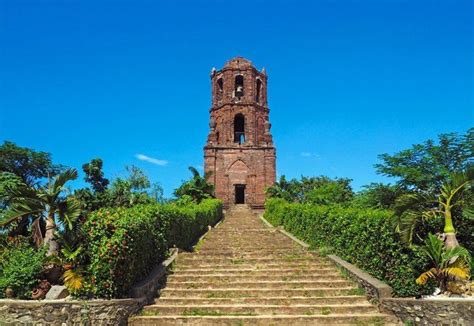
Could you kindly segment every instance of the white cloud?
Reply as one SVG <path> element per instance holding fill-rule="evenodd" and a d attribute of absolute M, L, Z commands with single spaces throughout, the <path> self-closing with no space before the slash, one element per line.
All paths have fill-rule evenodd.
<path fill-rule="evenodd" d="M 306 152 L 302 152 L 299 154 L 303 157 L 307 157 L 320 158 L 320 155 L 316 154 L 317 153 Z"/>
<path fill-rule="evenodd" d="M 154 158 L 147 156 L 143 154 L 136 154 L 135 157 L 140 160 L 143 161 L 145 161 L 156 165 L 163 166 L 167 165 L 168 163 L 168 161 Z"/>

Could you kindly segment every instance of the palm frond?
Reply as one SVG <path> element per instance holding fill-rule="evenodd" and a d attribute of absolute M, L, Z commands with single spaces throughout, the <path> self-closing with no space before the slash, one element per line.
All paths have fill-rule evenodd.
<path fill-rule="evenodd" d="M 73 222 L 80 216 L 81 212 L 81 206 L 80 202 L 71 197 L 70 197 L 63 201 L 58 204 L 58 214 L 61 222 L 67 225 L 67 226 L 71 231 L 73 227 Z"/>
<path fill-rule="evenodd" d="M 77 169 L 73 169 L 69 168 L 71 169 L 67 169 L 63 172 L 55 177 L 50 185 L 51 185 L 50 191 L 51 190 L 54 194 L 59 193 L 64 189 L 64 185 L 69 181 L 71 181 L 77 179 L 78 175 Z"/>
<path fill-rule="evenodd" d="M 66 270 L 63 275 L 64 285 L 69 289 L 67 290 L 72 290 L 72 292 L 79 290 L 82 287 L 83 283 L 83 277 L 81 272 L 80 271 L 76 271 L 71 269 L 72 270 Z"/>
<path fill-rule="evenodd" d="M 438 275 L 438 270 L 435 268 L 431 268 L 431 269 L 423 273 L 416 279 L 416 283 L 419 285 L 423 285 L 426 284 L 427 281 L 432 278 L 436 278 L 437 273 Z"/>
<path fill-rule="evenodd" d="M 463 280 L 465 280 L 469 279 L 470 275 L 470 273 L 469 268 L 455 267 L 447 267 L 442 270 L 442 272 L 446 277 L 462 279 Z"/>
<path fill-rule="evenodd" d="M 188 168 L 191 172 L 193 174 L 193 178 L 197 178 L 200 177 L 200 174 L 198 170 L 192 166 L 189 166 Z"/>

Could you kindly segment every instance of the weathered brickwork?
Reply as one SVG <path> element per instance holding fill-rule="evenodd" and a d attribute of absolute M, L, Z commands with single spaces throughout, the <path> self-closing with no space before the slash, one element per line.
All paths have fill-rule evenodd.
<path fill-rule="evenodd" d="M 212 171 L 210 181 L 215 185 L 217 198 L 222 199 L 226 206 L 238 202 L 242 196 L 244 202 L 256 208 L 263 207 L 265 199 L 265 189 L 275 183 L 275 163 L 276 153 L 270 131 L 269 112 L 267 97 L 267 76 L 264 70 L 258 71 L 251 62 L 241 57 L 237 57 L 227 62 L 223 69 L 219 71 L 213 69 L 211 73 L 212 89 L 212 105 L 210 111 L 210 131 L 204 151 L 205 161 L 205 171 Z"/>

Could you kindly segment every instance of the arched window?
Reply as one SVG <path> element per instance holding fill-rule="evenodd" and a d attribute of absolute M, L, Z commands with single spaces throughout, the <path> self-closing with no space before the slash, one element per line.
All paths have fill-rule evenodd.
<path fill-rule="evenodd" d="M 221 78 L 220 77 L 217 81 L 217 88 L 218 92 L 222 93 L 223 91 L 223 79 Z"/>
<path fill-rule="evenodd" d="M 262 83 L 260 79 L 257 79 L 256 84 L 256 102 L 259 103 L 260 101 L 262 85 Z"/>
<path fill-rule="evenodd" d="M 235 89 L 234 91 L 235 97 L 242 97 L 244 94 L 244 79 L 242 75 L 237 75 L 235 78 Z"/>
<path fill-rule="evenodd" d="M 241 114 L 237 114 L 234 119 L 234 142 L 237 143 L 241 144 L 245 142 L 245 117 Z"/>
<path fill-rule="evenodd" d="M 222 99 L 223 91 L 223 79 L 221 78 L 219 78 L 216 83 L 216 96 L 218 100 Z"/>

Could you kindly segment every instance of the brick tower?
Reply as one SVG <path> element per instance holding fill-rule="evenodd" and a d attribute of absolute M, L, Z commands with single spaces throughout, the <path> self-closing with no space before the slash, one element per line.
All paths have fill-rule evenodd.
<path fill-rule="evenodd" d="M 224 201 L 225 206 L 244 203 L 256 208 L 262 208 L 265 200 L 265 189 L 275 183 L 275 169 L 276 153 L 270 132 L 269 111 L 267 100 L 267 76 L 264 70 L 258 71 L 249 60 L 241 57 L 236 57 L 227 62 L 221 71 L 213 69 L 211 73 L 212 89 L 212 105 L 210 109 L 210 131 L 204 151 L 205 163 L 205 172 L 212 172 L 209 181 L 215 185 L 216 197 Z"/>

